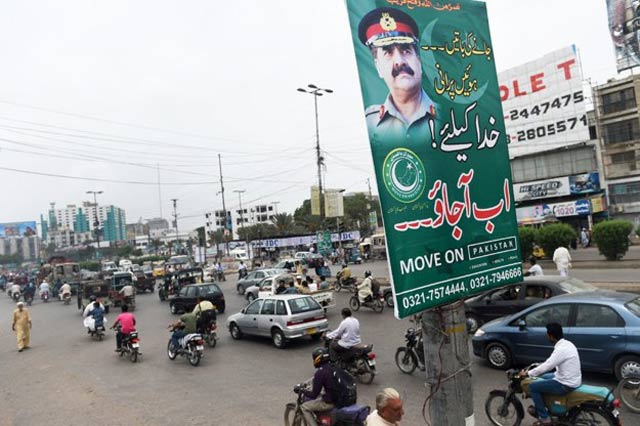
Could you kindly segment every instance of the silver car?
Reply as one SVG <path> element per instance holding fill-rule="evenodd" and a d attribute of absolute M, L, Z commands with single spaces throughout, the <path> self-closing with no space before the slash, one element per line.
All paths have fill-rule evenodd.
<path fill-rule="evenodd" d="M 277 295 L 256 299 L 238 313 L 228 317 L 227 324 L 232 338 L 238 340 L 245 334 L 252 335 L 270 337 L 277 348 L 284 348 L 289 340 L 306 336 L 318 340 L 324 332 L 328 330 L 328 321 L 322 307 L 311 296 L 294 294 Z"/>

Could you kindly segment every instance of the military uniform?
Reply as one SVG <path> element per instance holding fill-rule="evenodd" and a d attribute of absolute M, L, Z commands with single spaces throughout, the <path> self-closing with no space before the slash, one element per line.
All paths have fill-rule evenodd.
<path fill-rule="evenodd" d="M 436 113 L 436 106 L 422 89 L 420 105 L 415 114 L 408 121 L 404 118 L 394 105 L 390 94 L 387 98 L 384 104 L 371 106 L 365 110 L 367 126 L 372 144 L 381 146 L 394 144 L 395 145 L 399 144 L 404 146 L 416 148 L 420 147 L 424 148 L 431 144 L 431 132 L 429 122 L 430 119 L 435 119 Z M 438 130 L 434 122 L 434 131 Z"/>

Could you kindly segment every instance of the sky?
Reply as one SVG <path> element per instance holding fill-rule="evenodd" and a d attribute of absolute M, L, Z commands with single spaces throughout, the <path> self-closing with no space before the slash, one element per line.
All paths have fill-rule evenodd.
<path fill-rule="evenodd" d="M 169 218 L 176 198 L 180 230 L 204 225 L 204 213 L 221 208 L 218 158 L 221 154 L 227 209 L 238 208 L 241 193 L 243 207 L 276 202 L 278 212 L 293 212 L 309 194 L 309 187 L 317 183 L 313 97 L 295 90 L 312 83 L 335 92 L 319 99 L 320 142 L 326 165 L 326 187 L 366 192 L 368 177 L 377 194 L 351 37 L 344 0 L 246 0 L 242 1 L 88 0 L 44 1 L 25 0 L 0 4 L 0 188 L 3 196 L 0 223 L 38 220 L 54 201 L 57 208 L 93 199 L 86 191 L 103 191 L 97 202 L 125 208 L 128 223 L 159 216 Z M 487 0 L 495 62 L 499 72 L 537 58 L 549 52 L 573 44 L 579 49 L 585 79 L 596 85 L 616 76 L 613 47 L 607 30 L 606 0 Z"/>

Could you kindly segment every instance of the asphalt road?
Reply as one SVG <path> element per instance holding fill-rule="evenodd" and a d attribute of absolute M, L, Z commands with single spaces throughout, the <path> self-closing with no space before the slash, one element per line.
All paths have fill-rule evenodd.
<path fill-rule="evenodd" d="M 81 316 L 75 305 L 65 306 L 58 302 L 43 304 L 38 301 L 30 308 L 33 321 L 32 348 L 21 353 L 16 352 L 15 339 L 9 323 L 13 305 L 5 294 L 0 296 L 0 425 L 191 425 L 282 425 L 285 404 L 293 400 L 292 386 L 310 377 L 313 373 L 310 353 L 316 345 L 309 340 L 293 342 L 284 350 L 275 349 L 269 340 L 249 338 L 234 342 L 224 327 L 226 317 L 245 305 L 244 298 L 234 293 L 235 283 L 233 279 L 222 284 L 227 303 L 227 313 L 219 316 L 220 340 L 216 348 L 208 348 L 200 366 L 193 368 L 183 357 L 170 362 L 165 351 L 169 335 L 164 327 L 177 318 L 170 314 L 167 303 L 161 303 L 156 294 L 139 295 L 137 314 L 143 355 L 139 363 L 134 364 L 114 354 L 115 338 L 111 332 L 103 342 L 92 341 L 83 329 Z M 422 418 L 422 407 L 427 394 L 422 374 L 405 375 L 398 370 L 393 359 L 397 347 L 403 344 L 403 335 L 410 322 L 394 320 L 391 310 L 386 309 L 381 315 L 368 310 L 358 312 L 364 341 L 373 343 L 379 374 L 372 385 L 358 385 L 359 402 L 374 406 L 376 390 L 389 386 L 399 390 L 405 401 L 404 425 L 425 424 Z M 488 425 L 484 411 L 484 399 L 489 390 L 506 386 L 505 373 L 488 368 L 481 360 L 472 357 L 476 425 Z M 337 293 L 337 305 L 328 315 L 332 328 L 340 322 L 339 309 L 348 304 L 348 294 Z M 586 375 L 588 383 L 614 384 L 610 377 Z M 640 417 L 624 412 L 625 424 L 640 424 Z M 112 313 L 107 316 L 112 322 L 116 316 Z M 530 418 L 524 424 L 532 424 Z"/>

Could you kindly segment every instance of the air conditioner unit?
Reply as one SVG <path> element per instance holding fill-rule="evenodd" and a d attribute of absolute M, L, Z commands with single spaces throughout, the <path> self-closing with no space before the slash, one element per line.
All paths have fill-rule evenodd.
<path fill-rule="evenodd" d="M 624 206 L 622 205 L 613 205 L 612 208 L 614 213 L 624 213 Z"/>

